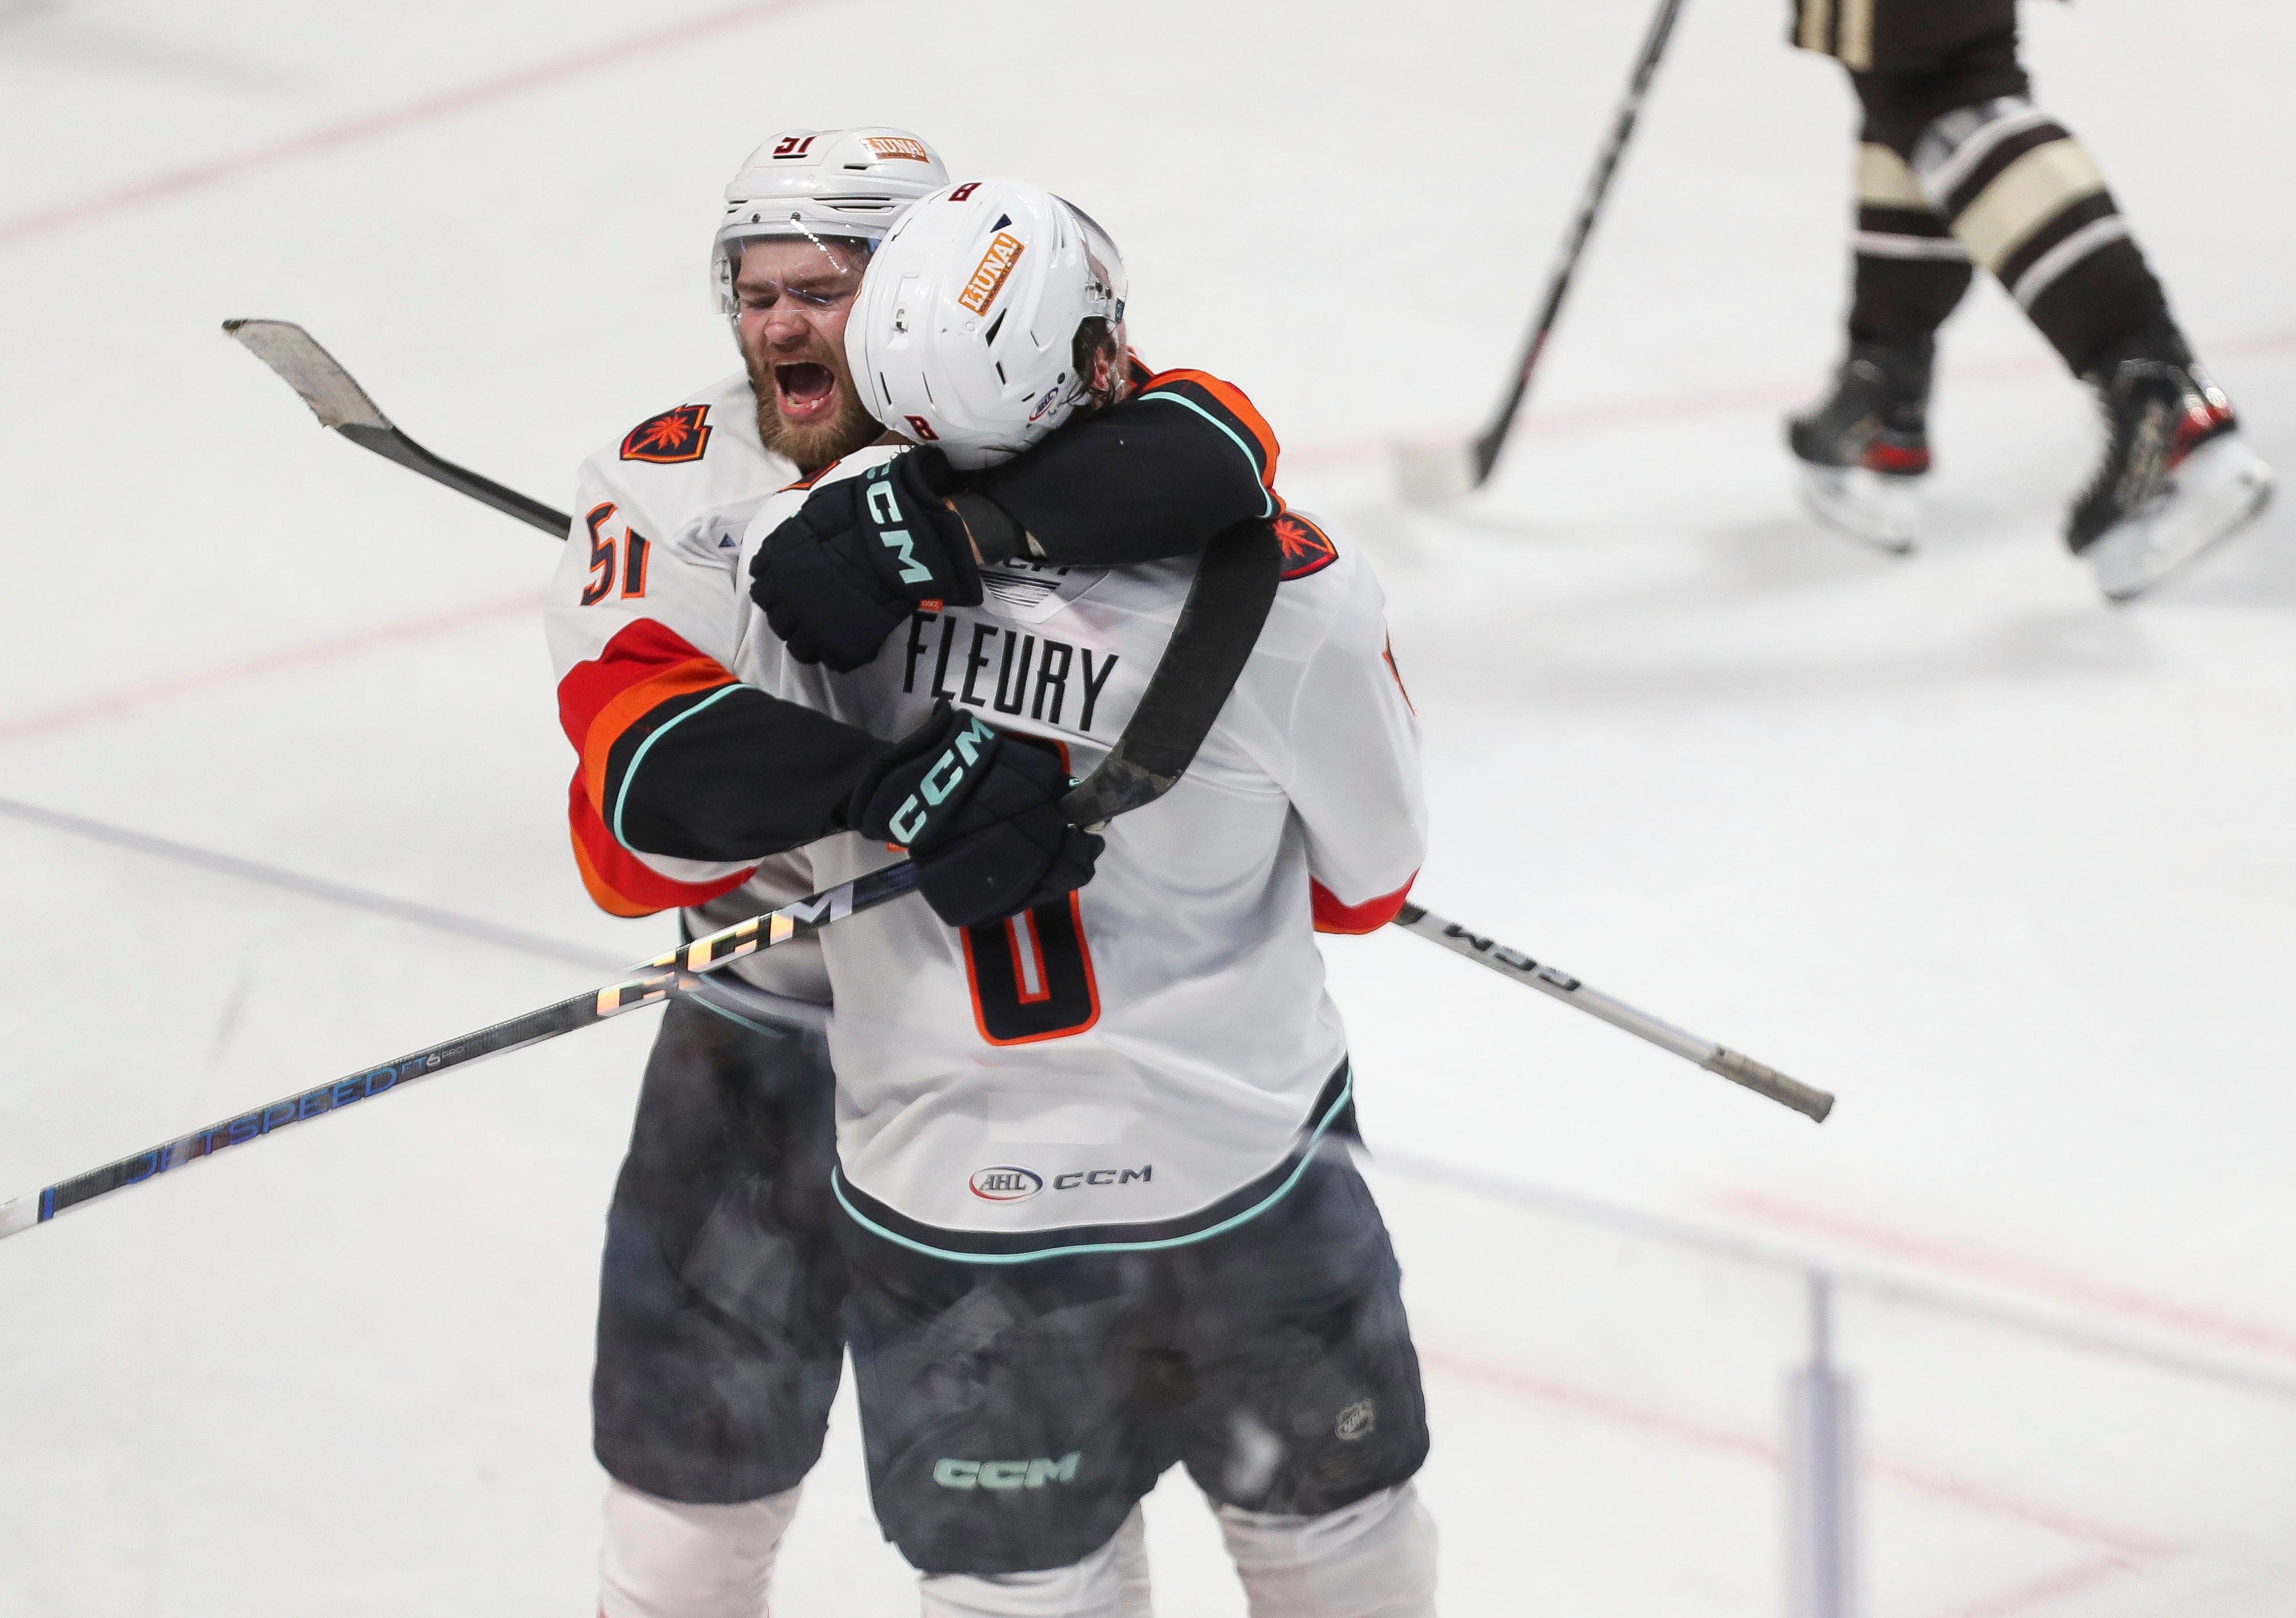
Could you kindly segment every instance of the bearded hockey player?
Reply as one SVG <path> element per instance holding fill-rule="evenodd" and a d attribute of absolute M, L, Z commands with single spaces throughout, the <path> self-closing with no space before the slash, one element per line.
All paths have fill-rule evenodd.
<path fill-rule="evenodd" d="M 1895 552 L 1910 550 L 1921 530 L 1919 487 L 1931 463 L 1925 426 L 1937 330 L 1981 267 L 1997 276 L 2073 372 L 2096 392 L 2108 438 L 2097 471 L 2069 510 L 2064 538 L 2111 599 L 2132 598 L 2253 519 L 2271 494 L 2271 472 L 2243 439 L 2227 398 L 2196 362 L 2093 158 L 2064 127 L 2035 106 L 2019 56 L 2014 0 L 1796 0 L 1792 40 L 1845 64 L 1863 109 L 1849 349 L 1829 397 L 1788 424 L 1811 507 L 1828 523 Z"/>
<path fill-rule="evenodd" d="M 727 189 L 712 271 L 744 368 L 644 423 L 584 464 L 573 538 L 551 592 L 549 622 L 565 729 L 581 758 L 569 798 L 575 858 L 593 899 L 617 916 L 681 909 L 690 930 L 710 930 L 812 890 L 802 857 L 768 857 L 836 828 L 854 776 L 885 750 L 872 735 L 767 699 L 680 632 L 670 557 L 698 557 L 721 613 L 748 611 L 736 547 L 747 516 L 776 490 L 881 436 L 850 383 L 842 331 L 869 254 L 904 207 L 947 178 L 926 144 L 896 128 L 784 133 L 755 152 Z M 819 1037 L 757 1024 L 684 1000 L 665 1011 L 607 1225 L 594 1401 L 596 1452 L 610 1475 L 601 1606 L 607 1618 L 757 1618 L 800 1481 L 817 1458 L 841 1359 L 842 1268 L 830 1238 L 832 1081 Z M 1085 462 L 1073 476 L 1017 461 L 974 489 L 947 475 L 954 528 L 1054 557 L 1078 538 L 1103 547 L 1115 534 L 1163 554 L 1193 553 L 1230 523 L 1276 509 L 1274 437 L 1239 393 L 1199 373 L 1168 375 L 1102 423 L 1103 435 L 1053 448 Z M 749 981 L 783 997 L 826 1005 L 829 990 L 816 948 L 800 944 L 742 965 Z M 741 760 L 696 821 L 666 824 L 656 803 L 667 793 L 691 808 L 692 761 L 723 746 Z M 812 784 L 806 801 L 760 820 L 758 773 Z M 730 840 L 750 856 L 733 864 L 708 859 Z"/>
<path fill-rule="evenodd" d="M 1211 1496 L 1256 1618 L 1414 1618 L 1432 1612 L 1433 1531 L 1411 1484 L 1427 1449 L 1423 1398 L 1388 1236 L 1338 1138 L 1351 1131 L 1352 1073 L 1310 927 L 1367 932 L 1398 912 L 1424 848 L 1415 724 L 1387 652 L 1379 588 L 1359 558 L 1306 525 L 1255 652 L 1193 767 L 1163 798 L 1090 835 L 1061 819 L 1060 793 L 1117 738 L 1170 636 L 1193 567 L 1056 568 L 1018 560 L 982 567 L 977 604 L 921 605 L 873 660 L 843 675 L 792 658 L 757 620 L 723 629 L 742 677 L 892 743 L 852 785 L 849 832 L 810 850 L 824 885 L 912 855 L 922 898 L 853 916 L 821 934 L 838 1012 L 829 1036 L 840 1082 L 836 1179 L 849 1263 L 848 1313 L 873 1497 L 885 1532 L 922 1574 L 925 1613 L 1027 1618 L 1128 1613 L 1114 1539 L 1138 1500 L 1177 1462 Z M 1032 185 L 984 180 L 920 201 L 874 257 L 846 342 L 873 410 L 964 474 L 1063 436 L 1127 398 L 1123 271 L 1112 242 L 1082 213 Z M 759 553 L 793 514 L 841 488 L 879 549 L 897 556 L 914 540 L 904 450 L 876 446 L 763 507 L 742 543 Z"/>

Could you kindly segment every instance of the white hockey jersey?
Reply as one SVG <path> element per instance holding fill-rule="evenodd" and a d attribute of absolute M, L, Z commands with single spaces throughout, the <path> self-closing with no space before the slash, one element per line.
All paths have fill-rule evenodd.
<path fill-rule="evenodd" d="M 747 579 L 732 571 L 734 539 L 722 553 L 710 549 L 719 537 L 737 536 L 758 504 L 800 475 L 790 461 L 766 449 L 757 430 L 755 398 L 745 374 L 736 371 L 645 422 L 582 463 L 570 541 L 548 588 L 545 622 L 557 677 L 562 682 L 613 633 L 646 614 L 657 557 L 671 552 L 709 554 L 724 563 L 717 583 L 725 613 L 742 604 Z M 636 858 L 613 840 L 586 791 L 579 768 L 570 791 L 571 834 L 577 862 L 593 899 L 614 914 L 639 916 L 677 907 L 696 935 L 774 908 L 812 891 L 802 855 L 780 856 L 750 866 Z M 729 968 L 769 991 L 819 1004 L 828 1001 L 828 984 L 817 942 L 803 939 Z M 591 748 L 577 736 L 577 751 L 594 752 L 603 741 L 590 719 Z"/>
<path fill-rule="evenodd" d="M 1076 894 L 996 925 L 954 931 L 913 898 L 848 918 L 819 934 L 837 1008 L 830 1039 L 840 1082 L 838 1194 L 851 1214 L 886 1237 L 926 1252 L 992 1262 L 1194 1240 L 1249 1218 L 1288 1190 L 1316 1138 L 1342 1114 L 1350 1094 L 1344 1032 L 1325 988 L 1313 927 L 1365 932 L 1392 916 L 1423 858 L 1424 829 L 1414 719 L 1387 649 L 1380 589 L 1358 555 L 1337 550 L 1314 524 L 1286 515 L 1287 574 L 1250 661 L 1191 769 L 1162 800 L 1111 824 L 1094 881 Z M 1080 777 L 1121 733 L 1161 655 L 1195 570 L 1193 560 L 1120 570 L 1059 570 L 1012 563 L 987 570 L 981 606 L 918 612 L 866 668 L 840 676 L 790 660 L 755 608 L 723 581 L 806 497 L 794 489 L 762 503 L 731 548 L 723 525 L 688 526 L 653 562 L 647 609 L 748 682 L 889 739 L 916 727 L 942 697 L 1007 730 L 1061 743 Z M 816 889 L 875 869 L 900 855 L 849 833 L 811 847 Z M 856 475 L 898 451 L 878 447 L 840 463 L 825 479 Z"/>

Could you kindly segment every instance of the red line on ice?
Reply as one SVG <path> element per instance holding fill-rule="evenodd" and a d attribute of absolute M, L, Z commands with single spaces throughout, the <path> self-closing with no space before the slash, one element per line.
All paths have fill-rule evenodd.
<path fill-rule="evenodd" d="M 2140 1319 L 2247 1351 L 2296 1359 L 2296 1333 L 2270 1324 L 2236 1318 L 2189 1304 L 2151 1296 L 2119 1282 L 2083 1275 L 2044 1260 L 1975 1244 L 1923 1236 L 1754 1189 L 1725 1194 L 1714 1199 L 1718 1206 L 1805 1234 L 1816 1233 L 1871 1250 L 2018 1285 L 2128 1318 Z"/>
<path fill-rule="evenodd" d="M 1765 1437 L 1700 1423 L 1595 1389 L 1563 1382 L 1515 1367 L 1499 1366 L 1422 1343 L 1418 1356 L 1430 1368 L 1636 1430 L 1777 1468 L 1784 1465 L 1779 1445 Z M 2038 1528 L 2122 1558 L 2155 1559 L 2178 1555 L 2183 1547 L 2150 1533 L 2021 1498 L 1988 1484 L 1928 1467 L 1868 1454 L 1861 1461 L 1862 1472 L 1917 1492 L 1951 1502 L 1979 1515 Z"/>
<path fill-rule="evenodd" d="M 2106 1555 L 2088 1559 L 2000 1592 L 1939 1614 L 1936 1618 L 2008 1618 L 2036 1606 L 2046 1605 L 2118 1577 L 2143 1571 L 2141 1565 L 2119 1556 Z"/>
<path fill-rule="evenodd" d="M 753 0 L 678 22 L 656 27 L 483 81 L 434 94 L 403 106 L 363 116 L 275 143 L 122 185 L 93 196 L 0 221 L 0 250 L 147 201 L 202 190 L 243 175 L 631 62 L 718 32 L 747 26 L 777 13 L 811 5 L 818 0 Z"/>
<path fill-rule="evenodd" d="M 540 591 L 529 589 L 508 596 L 393 621 L 368 629 L 280 648 L 89 694 L 50 708 L 0 719 L 0 743 L 56 733 L 121 717 L 147 707 L 246 679 L 316 668 L 380 651 L 416 644 L 510 618 L 540 614 L 544 598 Z"/>

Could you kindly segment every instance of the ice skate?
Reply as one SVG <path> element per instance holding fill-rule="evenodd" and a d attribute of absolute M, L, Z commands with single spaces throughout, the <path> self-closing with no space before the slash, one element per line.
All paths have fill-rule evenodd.
<path fill-rule="evenodd" d="M 2272 471 L 2244 441 L 2226 396 L 2196 364 L 2129 357 L 2091 379 L 2106 420 L 2108 440 L 2103 462 L 2068 515 L 2067 539 L 2074 552 L 2089 561 L 2103 595 L 2117 601 L 2132 599 L 2240 530 L 2261 512 L 2273 489 Z"/>
<path fill-rule="evenodd" d="M 1854 341 L 1828 397 L 1788 422 L 1788 444 L 1800 464 L 1801 496 L 1809 511 L 1827 526 L 1897 555 L 1911 552 L 1922 527 L 1921 480 L 1931 468 L 1925 419 L 1934 349 L 1933 339 Z"/>

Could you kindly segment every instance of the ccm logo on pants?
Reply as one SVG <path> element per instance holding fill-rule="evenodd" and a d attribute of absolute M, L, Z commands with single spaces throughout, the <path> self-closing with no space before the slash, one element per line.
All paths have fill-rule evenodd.
<path fill-rule="evenodd" d="M 1075 1482 L 1082 1451 L 1072 1451 L 1056 1460 L 1049 1459 L 978 1461 L 952 1458 L 939 1459 L 934 1466 L 934 1482 L 943 1487 L 959 1490 L 983 1489 L 995 1490 L 1038 1489 L 1049 1482 L 1066 1483 Z"/>

